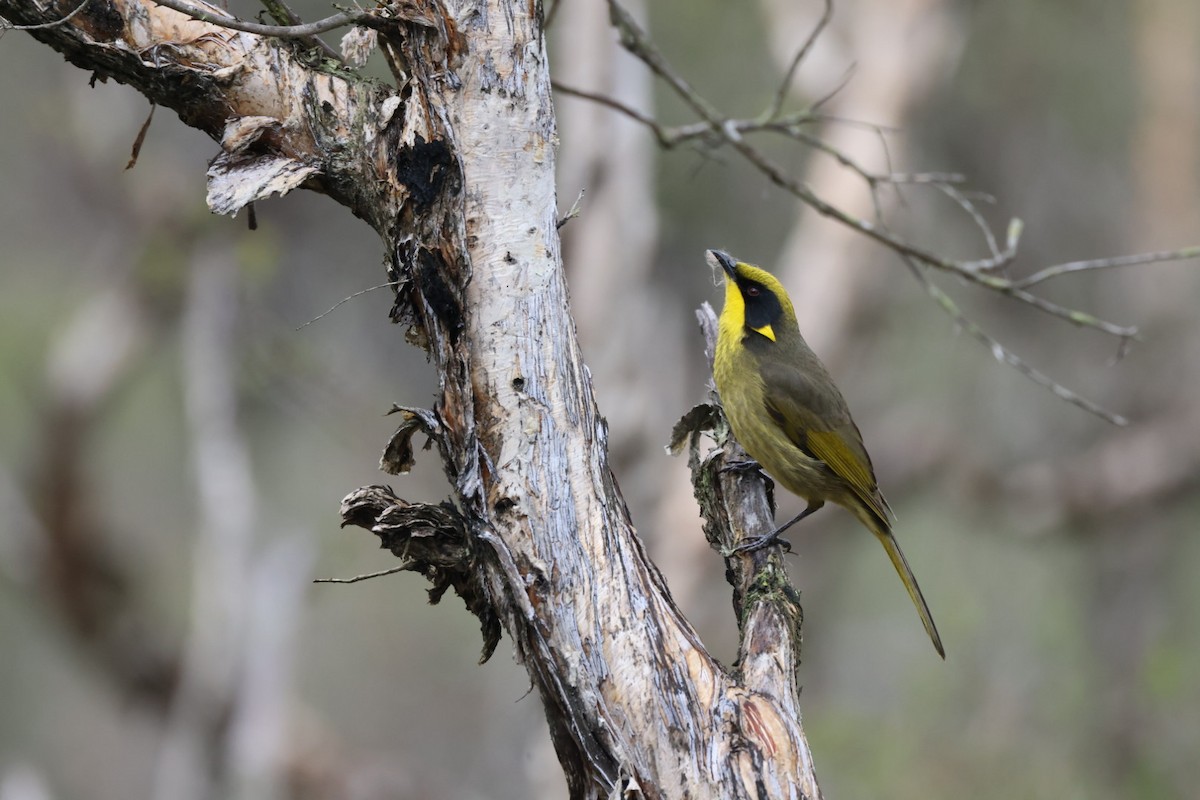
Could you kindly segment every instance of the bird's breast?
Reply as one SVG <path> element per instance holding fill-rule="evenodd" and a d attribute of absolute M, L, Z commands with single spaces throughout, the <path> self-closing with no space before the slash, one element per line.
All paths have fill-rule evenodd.
<path fill-rule="evenodd" d="M 714 377 L 726 416 L 739 443 L 783 487 L 806 500 L 837 501 L 846 490 L 845 484 L 822 462 L 806 455 L 788 438 L 783 429 L 768 416 L 764 400 L 765 390 L 757 358 L 744 348 L 723 348 L 718 346 L 714 367 Z"/>

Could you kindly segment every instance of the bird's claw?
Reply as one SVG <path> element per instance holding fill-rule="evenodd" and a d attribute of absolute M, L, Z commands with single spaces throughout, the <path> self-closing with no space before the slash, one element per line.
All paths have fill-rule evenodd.
<path fill-rule="evenodd" d="M 737 545 L 727 550 L 726 557 L 742 553 L 753 552 L 772 545 L 778 545 L 782 547 L 785 554 L 791 552 L 792 548 L 789 541 L 780 537 L 779 531 L 764 535 L 748 538 Z"/>
<path fill-rule="evenodd" d="M 752 473 L 761 471 L 761 465 L 756 460 L 750 459 L 729 459 L 719 468 L 719 472 L 747 472 Z"/>

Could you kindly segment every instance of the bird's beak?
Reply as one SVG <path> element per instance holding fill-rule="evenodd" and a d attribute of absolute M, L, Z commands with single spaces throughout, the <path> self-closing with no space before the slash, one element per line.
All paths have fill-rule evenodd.
<path fill-rule="evenodd" d="M 729 276 L 730 280 L 736 280 L 737 276 L 735 267 L 736 263 L 732 257 L 723 251 L 717 250 L 708 250 L 706 255 L 709 263 L 714 266 L 719 265 L 725 273 Z"/>

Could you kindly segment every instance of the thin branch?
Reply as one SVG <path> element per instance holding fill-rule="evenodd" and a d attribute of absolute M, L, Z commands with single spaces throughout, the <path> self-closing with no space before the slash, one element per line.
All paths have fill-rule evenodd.
<path fill-rule="evenodd" d="M 1123 326 L 1115 324 L 1078 310 L 1068 308 L 1018 288 L 1009 285 L 997 291 L 1025 303 L 1042 311 L 1065 320 L 1076 326 L 1094 328 L 1123 340 L 1138 339 L 1138 328 L 1134 326 Z"/>
<path fill-rule="evenodd" d="M 567 214 L 557 221 L 556 228 L 561 230 L 569 221 L 579 216 L 581 209 L 581 204 L 587 188 L 581 188 L 577 197 L 568 211 Z"/>
<path fill-rule="evenodd" d="M 831 156 L 842 166 L 850 170 L 860 177 L 873 189 L 877 183 L 881 183 L 887 180 L 887 176 L 876 174 L 868 170 L 841 150 L 818 137 L 805 131 L 797 129 L 790 129 L 784 132 L 788 137 L 800 142 L 813 149 Z"/>
<path fill-rule="evenodd" d="M 323 318 L 342 305 L 364 294 L 380 289 L 399 285 L 400 284 L 396 281 L 386 283 L 372 286 L 354 293 L 342 299 L 325 311 L 309 320 L 296 328 L 295 330 L 299 331 L 304 328 Z"/>
<path fill-rule="evenodd" d="M 899 184 L 960 184 L 965 183 L 966 179 L 965 175 L 958 173 L 930 172 L 920 172 L 918 173 L 892 173 L 887 176 L 888 182 Z"/>
<path fill-rule="evenodd" d="M 957 203 L 973 221 L 983 237 L 990 253 L 992 262 L 1000 262 L 1004 257 L 1000 250 L 991 226 L 983 216 L 969 196 L 953 185 L 945 183 L 934 183 L 937 188 Z"/>
<path fill-rule="evenodd" d="M 0 17 L 0 32 L 7 29 L 29 31 L 49 28 L 65 23 L 69 21 L 83 10 L 92 0 L 81 0 L 80 4 L 65 16 L 61 19 L 49 22 L 31 25 L 14 25 L 10 23 L 2 17 Z"/>
<path fill-rule="evenodd" d="M 962 270 L 956 272 L 964 278 L 1051 315 L 1067 321 L 1076 326 L 1092 328 L 1123 340 L 1137 338 L 1138 331 L 1135 326 L 1121 326 L 1090 314 L 1063 306 L 1031 293 L 1009 278 L 986 274 L 1000 264 L 1007 263 L 1015 256 L 1021 223 L 1015 218 L 1009 226 L 1006 249 L 993 258 L 977 262 L 965 262 Z M 1196 252 L 1200 256 L 1200 247 Z"/>
<path fill-rule="evenodd" d="M 259 0 L 267 11 L 278 23 L 292 27 L 304 24 L 302 18 L 282 0 Z M 341 54 L 317 36 L 305 37 L 306 44 L 320 51 L 326 58 L 339 63 L 345 63 Z"/>
<path fill-rule="evenodd" d="M 672 149 L 686 138 L 691 138 L 690 134 L 686 137 L 673 133 L 674 129 L 662 125 L 655 119 L 610 96 L 568 86 L 557 81 L 552 81 L 552 88 L 558 93 L 587 100 L 610 108 L 649 128 L 665 149 Z"/>
<path fill-rule="evenodd" d="M 215 9 L 202 9 L 181 0 L 151 0 L 156 4 L 176 11 L 201 21 L 238 31 L 279 38 L 307 38 L 352 24 L 363 24 L 373 16 L 369 11 L 358 9 L 342 12 L 315 22 L 298 25 L 268 25 L 243 21 L 222 13 L 218 13 Z"/>
<path fill-rule="evenodd" d="M 817 111 L 839 94 L 846 85 L 848 85 L 854 74 L 856 67 L 853 63 L 845 72 L 840 80 L 832 89 L 812 103 L 810 107 L 811 111 Z"/>
<path fill-rule="evenodd" d="M 953 173 L 891 173 L 872 173 L 851 159 L 838 149 L 803 129 L 808 124 L 828 119 L 820 115 L 799 113 L 773 119 L 757 118 L 728 119 L 722 124 L 742 135 L 764 132 L 773 133 L 787 137 L 830 155 L 869 183 L 903 183 L 924 184 L 965 182 L 964 175 Z M 675 126 L 667 126 L 650 116 L 608 95 L 572 87 L 555 81 L 552 87 L 561 94 L 586 100 L 612 109 L 649 129 L 664 149 L 674 149 L 682 144 L 698 140 L 723 139 L 711 123 L 701 122 Z M 879 126 L 871 126 L 875 132 L 882 134 L 885 130 Z"/>
<path fill-rule="evenodd" d="M 1050 279 L 1071 273 L 1153 263 L 1159 263 L 1200 258 L 1200 246 L 1191 246 L 1172 251 L 1161 251 L 1114 257 L 1064 263 L 1047 267 L 1025 278 L 1015 281 L 1013 285 L 1018 289 L 1027 289 Z"/>
<path fill-rule="evenodd" d="M 975 282 L 998 291 L 1012 283 L 1010 279 L 987 274 L 997 272 L 1015 259 L 1023 229 L 1023 222 L 1018 218 L 1011 218 L 1006 234 L 1006 247 L 998 256 L 972 261 L 959 261 L 954 271 Z"/>
<path fill-rule="evenodd" d="M 849 127 L 866 128 L 882 134 L 886 133 L 893 134 L 901 133 L 904 129 L 895 126 L 865 121 L 833 114 L 820 113 L 812 115 L 813 121 L 825 123 L 836 123 Z"/>
<path fill-rule="evenodd" d="M 397 566 L 370 573 L 362 574 L 347 578 L 313 578 L 312 583 L 352 584 L 362 581 L 393 574 L 412 569 L 413 564 L 409 562 L 405 562 Z"/>
<path fill-rule="evenodd" d="M 794 56 L 777 90 L 773 101 L 764 116 L 764 121 L 772 121 L 777 119 L 792 85 L 796 72 L 817 40 L 828 24 L 832 16 L 833 6 L 832 0 L 824 0 L 824 6 L 822 14 L 813 30 Z"/>
<path fill-rule="evenodd" d="M 680 98 L 699 116 L 715 128 L 719 128 L 726 121 L 713 106 L 706 101 L 680 76 L 673 70 L 658 51 L 630 13 L 615 0 L 609 0 L 610 20 L 617 29 L 622 46 L 645 64 L 671 87 Z"/>
<path fill-rule="evenodd" d="M 1050 391 L 1061 399 L 1118 426 L 1128 425 L 1127 418 L 1110 411 L 1065 387 L 1026 363 L 966 316 L 950 296 L 934 283 L 924 271 L 923 267 L 913 259 L 904 257 L 904 262 L 932 299 L 954 320 L 955 324 L 986 346 L 997 360 L 1013 368 L 1036 384 Z"/>

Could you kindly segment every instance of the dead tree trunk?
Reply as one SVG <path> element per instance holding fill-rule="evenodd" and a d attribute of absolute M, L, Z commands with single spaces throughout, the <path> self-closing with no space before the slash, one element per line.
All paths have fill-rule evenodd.
<path fill-rule="evenodd" d="M 410 437 L 422 429 L 437 443 L 456 493 L 453 504 L 409 505 L 384 488 L 363 489 L 346 499 L 346 520 L 375 530 L 411 567 L 433 579 L 435 596 L 453 586 L 483 622 L 488 654 L 503 626 L 540 694 L 573 798 L 609 798 L 617 787 L 649 797 L 820 797 L 800 721 L 796 675 L 800 611 L 776 555 L 760 553 L 728 560 L 743 637 L 737 670 L 717 665 L 678 610 L 639 542 L 606 459 L 606 432 L 574 334 L 559 248 L 554 180 L 555 123 L 539 5 L 505 0 L 405 2 L 384 6 L 368 18 L 402 85 L 385 87 L 315 57 L 300 45 L 193 19 L 145 0 L 95 0 L 65 21 L 31 32 L 83 68 L 130 85 L 222 143 L 208 173 L 210 208 L 222 214 L 300 186 L 325 193 L 373 226 L 383 241 L 398 296 L 393 313 L 439 370 L 441 392 L 430 410 L 409 409 L 384 458 L 385 469 L 406 469 Z M 728 468 L 722 451 L 695 466 L 711 539 L 729 542 L 728 512 L 737 524 L 766 528 L 766 501 L 756 477 Z M 78 0 L 0 0 L 0 14 L 18 24 L 54 23 L 72 12 Z M 228 14 L 206 5 L 214 20 Z"/>

